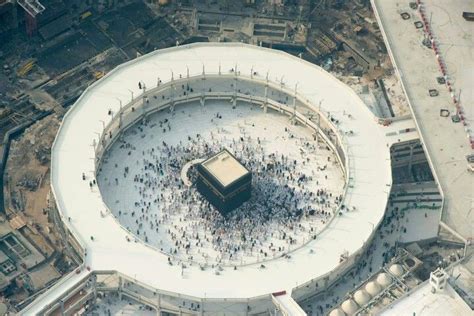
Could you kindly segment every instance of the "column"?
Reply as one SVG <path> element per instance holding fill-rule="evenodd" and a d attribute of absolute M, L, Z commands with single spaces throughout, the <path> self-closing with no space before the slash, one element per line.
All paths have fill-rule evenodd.
<path fill-rule="evenodd" d="M 237 96 L 237 73 L 235 72 L 234 87 L 234 91 L 233 106 L 236 106 Z M 238 70 L 234 70 L 236 71 Z"/>
<path fill-rule="evenodd" d="M 170 111 L 173 112 L 174 110 L 174 92 L 175 90 L 174 79 L 171 84 L 170 101 Z"/>
<path fill-rule="evenodd" d="M 123 284 L 123 280 L 121 276 L 119 276 L 119 281 L 118 290 L 119 300 L 122 300 L 122 294 Z"/>
<path fill-rule="evenodd" d="M 158 294 L 157 305 L 157 316 L 161 316 L 161 294 Z"/>
<path fill-rule="evenodd" d="M 414 148 L 414 144 L 410 144 L 410 152 L 408 164 L 408 170 L 411 174 L 412 164 Z"/>
<path fill-rule="evenodd" d="M 267 113 L 268 99 L 268 79 L 267 82 L 265 86 L 265 96 L 264 109 L 264 113 Z"/>
<path fill-rule="evenodd" d="M 298 82 L 295 86 L 293 102 L 293 113 L 291 117 L 291 122 L 292 124 L 296 124 L 296 102 L 297 94 L 297 90 Z"/>
<path fill-rule="evenodd" d="M 97 277 L 98 276 L 94 275 L 93 274 L 91 282 L 92 284 L 91 283 L 93 294 L 93 301 L 94 305 L 95 305 L 97 297 Z"/>

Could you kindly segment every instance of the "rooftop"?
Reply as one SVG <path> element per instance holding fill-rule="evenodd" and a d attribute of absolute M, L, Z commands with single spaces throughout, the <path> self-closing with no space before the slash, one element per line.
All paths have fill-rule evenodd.
<path fill-rule="evenodd" d="M 211 157 L 202 163 L 202 166 L 208 171 L 225 187 L 237 180 L 243 176 L 249 173 L 249 171 L 227 150 L 225 149 Z"/>
<path fill-rule="evenodd" d="M 199 43 L 156 51 L 122 65 L 89 87 L 66 115 L 52 148 L 51 182 L 54 195 L 63 221 L 87 251 L 86 266 L 93 270 L 116 270 L 160 290 L 207 298 L 248 298 L 305 285 L 309 281 L 331 272 L 339 266 L 342 253 L 353 254 L 362 249 L 384 216 L 392 181 L 389 146 L 391 139 L 385 135 L 384 127 L 376 123 L 373 115 L 353 90 L 319 67 L 301 59 L 279 51 L 238 43 Z M 291 89 L 298 83 L 298 95 L 314 105 L 321 103 L 321 111 L 339 120 L 339 126 L 350 160 L 347 165 L 351 178 L 342 202 L 353 210 L 335 218 L 318 237 L 292 253 L 291 259 L 281 257 L 269 262 L 262 270 L 259 264 L 247 265 L 236 270 L 227 268 L 223 273 L 216 274 L 212 269 L 201 270 L 198 266 L 188 266 L 184 278 L 181 266 L 169 264 L 165 255 L 141 243 L 131 243 L 125 238 L 128 233 L 119 226 L 115 217 L 100 212 L 106 207 L 98 189 L 89 187 L 88 182 L 82 180 L 81 173 L 95 168 L 93 144 L 103 127 L 102 122 L 110 122 L 109 109 L 118 114 L 120 103 L 117 99 L 125 101 L 130 99 L 129 89 L 133 89 L 136 96 L 141 93 L 136 82 L 143 81 L 150 89 L 156 86 L 157 76 L 165 83 L 171 79 L 170 67 L 175 75 L 186 74 L 188 68 L 191 75 L 201 74 L 205 64 L 206 74 L 220 70 L 227 72 L 235 66 L 238 61 L 239 76 L 257 73 L 253 80 L 263 83 L 267 71 L 271 80 Z M 40 296 L 28 311 L 33 312 L 56 297 L 73 284 L 76 279 L 73 275 L 57 287 Z M 123 253 L 132 254 L 123 260 Z M 346 136 L 349 130 L 354 131 L 350 136 Z"/>
<path fill-rule="evenodd" d="M 422 137 L 422 141 L 435 177 L 443 192 L 444 199 L 443 208 L 443 221 L 452 227 L 465 238 L 472 238 L 474 233 L 471 223 L 473 222 L 472 201 L 473 197 L 472 190 L 466 189 L 474 187 L 474 176 L 468 171 L 466 157 L 473 152 L 468 140 L 472 135 L 473 113 L 471 104 L 474 97 L 472 86 L 474 65 L 472 57 L 474 48 L 472 36 L 474 25 L 462 18 L 462 11 L 472 7 L 472 1 L 454 0 L 438 2 L 430 0 L 423 1 L 423 7 L 430 21 L 441 56 L 446 61 L 448 77 L 453 83 L 454 90 L 451 94 L 445 85 L 440 85 L 437 80 L 441 75 L 435 53 L 421 43 L 425 35 L 423 30 L 415 27 L 414 22 L 421 20 L 420 12 L 410 9 L 408 1 L 389 1 L 373 0 L 374 9 L 391 57 L 409 100 L 410 107 L 418 129 Z M 455 123 L 448 117 L 440 117 L 440 110 L 448 109 L 452 115 L 456 113 L 456 108 L 453 102 L 453 96 L 458 96 L 462 91 L 461 100 L 466 126 L 461 123 Z M 439 93 L 438 97 L 432 97 L 428 94 L 429 89 L 437 89 Z M 410 20 L 403 20 L 400 15 L 402 11 L 410 14 Z M 424 71 L 413 71 L 421 68 Z"/>
<path fill-rule="evenodd" d="M 472 315 L 472 311 L 466 303 L 448 283 L 444 291 L 433 293 L 431 291 L 431 286 L 429 282 L 425 282 L 420 287 L 403 298 L 397 301 L 386 310 L 380 314 L 384 316 L 395 315 L 415 315 L 419 316 L 426 315 L 434 316 L 439 315 Z"/>

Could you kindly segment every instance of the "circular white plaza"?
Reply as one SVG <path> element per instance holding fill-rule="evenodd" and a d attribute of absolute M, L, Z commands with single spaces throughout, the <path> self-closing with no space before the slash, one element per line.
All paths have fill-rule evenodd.
<path fill-rule="evenodd" d="M 225 302 L 264 302 L 272 292 L 287 291 L 297 300 L 310 296 L 331 283 L 352 266 L 369 243 L 384 214 L 392 182 L 389 145 L 382 127 L 355 92 L 319 67 L 283 52 L 242 44 L 216 44 L 202 43 L 160 50 L 122 65 L 86 90 L 65 117 L 52 149 L 52 189 L 63 221 L 84 251 L 84 265 L 79 271 L 116 271 L 151 289 L 167 295 Z M 291 172 L 305 180 L 303 184 L 273 174 L 258 179 L 277 179 L 280 184 L 295 183 L 297 194 L 317 197 L 307 199 L 308 204 L 298 205 L 303 215 L 288 224 L 284 220 L 243 224 L 237 220 L 226 226 L 246 230 L 244 234 L 261 238 L 257 243 L 235 242 L 235 230 L 225 230 L 217 244 L 213 230 L 218 214 L 206 219 L 198 198 L 188 200 L 189 190 L 180 177 L 185 163 L 228 147 L 236 157 L 259 170 L 262 166 L 254 161 L 273 154 L 284 161 L 293 160 Z M 290 242 L 286 235 L 291 233 L 296 242 Z"/>
<path fill-rule="evenodd" d="M 97 180 L 105 202 L 121 224 L 139 239 L 169 256 L 172 263 L 189 265 L 195 262 L 205 268 L 214 265 L 235 267 L 252 263 L 261 263 L 290 253 L 316 237 L 336 214 L 343 193 L 344 175 L 336 157 L 326 145 L 317 146 L 310 129 L 304 126 L 291 124 L 287 115 L 269 109 L 265 114 L 260 106 L 244 103 L 234 106 L 228 101 L 210 101 L 203 107 L 198 102 L 177 106 L 173 112 L 163 111 L 149 115 L 147 119 L 131 126 L 110 148 L 103 158 L 99 170 Z M 253 174 L 252 198 L 227 216 L 223 216 L 213 207 L 209 207 L 194 186 L 185 186 L 191 169 L 183 170 L 189 163 L 217 152 L 224 148 L 230 150 Z M 223 174 L 231 174 L 232 168 L 227 167 Z"/>

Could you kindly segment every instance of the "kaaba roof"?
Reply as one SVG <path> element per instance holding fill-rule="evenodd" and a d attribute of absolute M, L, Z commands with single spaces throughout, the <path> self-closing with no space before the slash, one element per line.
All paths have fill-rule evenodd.
<path fill-rule="evenodd" d="M 211 174 L 211 175 L 225 187 L 249 173 L 249 171 L 227 150 L 225 149 L 220 152 L 209 158 L 200 164 Z"/>

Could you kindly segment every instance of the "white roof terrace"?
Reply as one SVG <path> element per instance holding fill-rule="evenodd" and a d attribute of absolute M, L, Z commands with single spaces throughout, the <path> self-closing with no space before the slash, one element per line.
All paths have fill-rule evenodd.
<path fill-rule="evenodd" d="M 353 90 L 319 67 L 283 52 L 242 44 L 199 43 L 157 51 L 122 65 L 88 88 L 67 114 L 64 119 L 52 149 L 51 183 L 58 208 L 65 224 L 82 244 L 86 251 L 85 264 L 93 270 L 115 270 L 157 289 L 196 297 L 219 298 L 250 298 L 283 290 L 291 290 L 328 275 L 340 266 L 340 255 L 346 251 L 351 256 L 365 248 L 383 217 L 392 184 L 389 146 L 394 140 L 389 140 L 383 127 L 377 123 L 373 115 Z M 165 82 L 187 73 L 202 74 L 204 66 L 207 72 L 217 73 L 218 69 L 227 72 L 237 66 L 241 74 L 257 73 L 254 79 L 262 81 L 268 71 L 270 80 L 292 87 L 297 86 L 298 95 L 304 98 L 315 110 L 321 102 L 321 111 L 338 119 L 341 133 L 352 131 L 344 139 L 349 177 L 343 202 L 351 211 L 336 217 L 318 237 L 292 253 L 291 259 L 279 258 L 265 263 L 266 269 L 261 269 L 259 264 L 242 266 L 237 269 L 226 269 L 218 275 L 211 269 L 202 270 L 197 266 L 189 266 L 184 277 L 180 266 L 167 264 L 168 256 L 139 242 L 135 243 L 126 241 L 128 234 L 111 215 L 103 216 L 106 206 L 97 187 L 90 189 L 88 181 L 82 181 L 82 172 L 86 173 L 89 178 L 95 173 L 95 152 L 93 144 L 110 120 L 109 109 L 116 113 L 120 111 L 121 103 L 129 102 L 131 90 L 138 96 L 143 92 L 138 89 L 138 81 L 145 83 L 148 88 L 156 86 L 158 78 Z M 60 292 L 57 287 L 52 293 L 47 292 L 31 305 L 29 312 L 40 311 L 42 300 L 49 301 Z"/>

